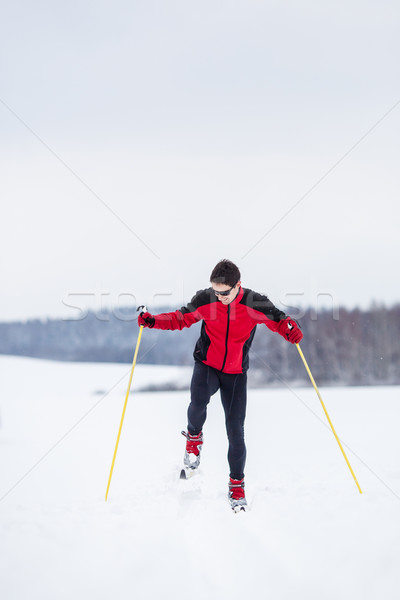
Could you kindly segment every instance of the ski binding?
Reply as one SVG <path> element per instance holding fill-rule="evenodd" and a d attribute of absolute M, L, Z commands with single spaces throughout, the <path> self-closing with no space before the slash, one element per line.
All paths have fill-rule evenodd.
<path fill-rule="evenodd" d="M 233 512 L 238 513 L 242 511 L 245 512 L 247 507 L 247 501 L 244 499 L 235 500 L 230 498 L 229 501 Z"/>

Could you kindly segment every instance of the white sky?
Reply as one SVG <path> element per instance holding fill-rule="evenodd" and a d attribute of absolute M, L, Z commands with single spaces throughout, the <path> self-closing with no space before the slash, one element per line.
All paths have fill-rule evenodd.
<path fill-rule="evenodd" d="M 374 300 L 390 304 L 400 300 L 398 272 L 400 79 L 399 5 L 396 1 L 288 2 L 253 0 L 190 1 L 36 2 L 20 1 L 3 8 L 0 29 L 1 69 L 0 106 L 0 141 L 2 218 L 0 224 L 1 281 L 0 320 L 79 314 L 71 305 L 82 307 L 147 303 L 151 311 L 161 302 L 182 305 L 199 289 L 208 286 L 209 274 L 217 260 L 228 257 L 241 267 L 243 285 L 267 293 L 279 307 L 288 303 L 314 306 L 319 302 L 367 306 Z"/>

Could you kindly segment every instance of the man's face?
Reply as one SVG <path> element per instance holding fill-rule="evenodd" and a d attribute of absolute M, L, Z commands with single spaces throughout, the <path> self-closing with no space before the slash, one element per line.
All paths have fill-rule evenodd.
<path fill-rule="evenodd" d="M 212 282 L 211 284 L 214 291 L 219 301 L 227 306 L 229 304 L 235 299 L 240 287 L 241 283 L 239 280 L 236 285 L 232 287 L 222 283 L 218 283 Z M 219 295 L 218 292 L 229 292 L 228 295 Z"/>

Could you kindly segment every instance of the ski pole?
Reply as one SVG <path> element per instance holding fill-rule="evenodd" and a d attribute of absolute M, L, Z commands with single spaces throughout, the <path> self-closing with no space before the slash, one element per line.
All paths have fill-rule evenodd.
<path fill-rule="evenodd" d="M 339 439 L 333 425 L 326 408 L 316 384 L 306 360 L 302 351 L 298 343 L 296 346 L 305 366 L 311 381 L 320 401 L 328 421 L 334 435 L 343 455 L 355 482 L 360 493 L 362 493 L 362 491 L 352 468 Z"/>
<path fill-rule="evenodd" d="M 105 497 L 105 501 L 107 501 L 108 494 L 115 462 L 117 452 L 121 433 L 123 423 L 126 409 L 131 386 L 134 371 L 137 359 L 138 352 L 142 334 L 143 326 L 140 326 L 139 331 L 136 347 L 135 351 L 127 390 L 121 419 L 118 434 L 113 457 Z M 147 310 L 142 306 L 137 309 L 141 310 L 141 314 Z"/>

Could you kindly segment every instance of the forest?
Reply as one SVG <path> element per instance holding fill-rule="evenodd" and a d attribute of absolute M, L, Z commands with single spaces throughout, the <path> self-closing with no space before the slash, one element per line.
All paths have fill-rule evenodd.
<path fill-rule="evenodd" d="M 298 320 L 304 334 L 301 346 L 317 383 L 324 385 L 381 385 L 400 384 L 400 303 L 389 308 L 376 305 L 366 309 L 340 307 L 334 313 L 330 310 L 322 310 L 317 313 L 310 309 L 303 311 Z M 138 333 L 136 317 L 132 310 L 119 310 L 117 315 L 110 311 L 98 313 L 88 311 L 83 318 L 76 320 L 53 319 L 0 323 L 0 354 L 24 356 L 65 361 L 104 362 L 131 363 Z M 298 351 L 280 336 L 259 324 L 250 354 L 249 382 L 251 386 L 292 384 L 301 385 L 309 381 Z M 169 331 L 145 330 L 142 339 L 138 362 L 167 365 L 191 365 L 193 361 L 193 349 L 200 330 L 200 322 L 182 331 Z M 159 312 L 167 311 L 169 307 L 162 307 Z"/>

